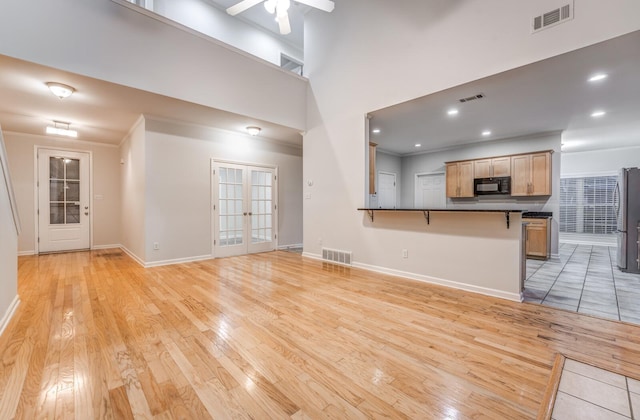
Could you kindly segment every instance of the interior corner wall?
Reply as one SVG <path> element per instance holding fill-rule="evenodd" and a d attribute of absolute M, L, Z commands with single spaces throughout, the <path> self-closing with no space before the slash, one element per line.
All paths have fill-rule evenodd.
<path fill-rule="evenodd" d="M 535 34 L 530 31 L 531 17 L 546 11 L 553 2 L 530 0 L 514 2 L 491 0 L 404 2 L 401 8 L 381 0 L 354 0 L 340 3 L 331 14 L 310 14 L 305 21 L 305 67 L 309 80 L 306 133 L 304 137 L 304 179 L 314 180 L 313 186 L 305 186 L 304 192 L 312 197 L 304 200 L 304 252 L 318 255 L 323 247 L 352 251 L 355 262 L 423 274 L 433 273 L 457 262 L 452 256 L 412 265 L 400 257 L 400 250 L 410 243 L 427 247 L 432 245 L 427 236 L 401 230 L 371 229 L 366 226 L 366 215 L 356 209 L 364 205 L 365 167 L 365 138 L 363 116 L 372 111 L 589 45 L 639 29 L 640 2 L 633 0 L 615 0 L 611 2 L 575 0 L 575 19 Z M 473 280 L 475 267 L 469 267 L 467 281 Z M 478 251 L 489 253 L 492 247 L 486 246 Z M 362 19 L 362 10 L 367 10 L 366 19 Z M 496 259 L 485 253 L 488 262 Z"/>
<path fill-rule="evenodd" d="M 616 173 L 620 168 L 631 167 L 640 167 L 640 147 L 634 147 L 599 150 L 584 152 L 562 152 L 562 176 L 594 175 L 606 173 L 607 174 Z"/>
<path fill-rule="evenodd" d="M 263 139 L 207 127 L 188 125 L 176 122 L 160 121 L 147 118 L 145 135 L 146 159 L 146 180 L 147 200 L 145 209 L 146 221 L 145 246 L 146 264 L 174 262 L 212 257 L 211 198 L 211 159 L 278 166 L 278 246 L 302 244 L 302 150 L 297 147 L 268 143 Z M 158 243 L 159 249 L 153 250 L 153 243 Z"/>
<path fill-rule="evenodd" d="M 119 228 L 120 224 L 120 200 L 119 157 L 117 147 L 59 139 L 53 137 L 11 132 L 5 132 L 5 140 L 18 210 L 20 216 L 22 228 L 18 243 L 18 249 L 21 254 L 31 254 L 36 251 L 35 236 L 37 207 L 35 200 L 36 177 L 35 164 L 35 146 L 57 149 L 91 152 L 92 162 L 91 210 L 93 214 L 93 228 L 91 240 L 91 246 L 107 246 L 120 244 Z M 103 196 L 96 201 L 96 195 Z"/>
<path fill-rule="evenodd" d="M 119 162 L 121 189 L 121 212 L 120 243 L 139 263 L 144 264 L 146 256 L 145 247 L 145 239 L 146 225 L 145 208 L 147 199 L 146 180 L 146 155 L 145 122 L 144 118 L 140 117 L 120 146 L 119 155 Z"/>
<path fill-rule="evenodd" d="M 0 54 L 111 82 L 298 129 L 305 130 L 307 81 L 299 76 L 223 44 L 194 34 L 165 23 L 112 1 L 32 0 L 27 2 L 4 2 L 0 15 L 0 40 Z"/>
<path fill-rule="evenodd" d="M 17 235 L 10 198 L 10 194 L 6 184 L 2 160 L 0 160 L 0 272 L 0 334 L 8 322 L 13 309 L 15 309 L 15 303 L 18 295 L 17 284 L 17 268 L 18 242 Z M 0 131 L 0 143 L 4 140 Z"/>

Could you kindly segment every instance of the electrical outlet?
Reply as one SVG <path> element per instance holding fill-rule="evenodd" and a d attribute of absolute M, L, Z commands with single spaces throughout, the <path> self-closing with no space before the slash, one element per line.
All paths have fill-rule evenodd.
<path fill-rule="evenodd" d="M 402 258 L 406 258 L 404 259 L 408 258 L 408 251 L 407 249 L 403 249 L 402 252 Z"/>
<path fill-rule="evenodd" d="M 154 242 L 153 244 L 153 248 L 154 250 L 158 250 L 160 249 L 159 244 L 158 242 Z"/>

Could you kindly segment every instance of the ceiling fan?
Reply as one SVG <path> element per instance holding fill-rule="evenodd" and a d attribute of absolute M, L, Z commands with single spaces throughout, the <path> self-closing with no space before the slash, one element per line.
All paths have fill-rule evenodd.
<path fill-rule="evenodd" d="M 265 9 L 270 13 L 276 15 L 276 20 L 279 25 L 279 29 L 281 34 L 285 35 L 291 33 L 291 28 L 287 11 L 289 9 L 291 0 L 244 0 L 226 9 L 226 10 L 229 15 L 234 16 L 264 1 Z M 296 0 L 296 2 L 315 8 L 328 12 L 331 12 L 334 8 L 334 2 L 330 0 Z"/>

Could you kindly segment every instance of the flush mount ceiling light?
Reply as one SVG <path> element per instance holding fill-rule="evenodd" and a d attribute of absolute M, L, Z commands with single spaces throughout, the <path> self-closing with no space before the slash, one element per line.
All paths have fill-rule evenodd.
<path fill-rule="evenodd" d="M 453 116 L 458 115 L 459 112 L 458 109 L 454 108 L 452 108 L 448 110 L 447 113 L 449 116 Z"/>
<path fill-rule="evenodd" d="M 607 78 L 608 76 L 608 75 L 603 73 L 599 73 L 594 75 L 587 80 L 590 82 L 595 82 L 603 80 Z"/>
<path fill-rule="evenodd" d="M 482 136 L 486 137 L 491 135 L 493 133 L 489 130 L 486 130 L 482 132 Z"/>
<path fill-rule="evenodd" d="M 255 136 L 259 134 L 261 132 L 261 128 L 256 126 L 247 126 L 246 129 L 247 133 L 251 135 L 251 136 Z"/>
<path fill-rule="evenodd" d="M 602 117 L 602 116 L 606 115 L 606 112 L 602 110 L 596 110 L 598 111 L 594 111 L 591 115 L 591 117 L 596 118 Z"/>
<path fill-rule="evenodd" d="M 52 93 L 61 99 L 64 99 L 70 96 L 75 92 L 75 88 L 70 86 L 55 82 L 49 82 L 45 83 Z"/>
<path fill-rule="evenodd" d="M 279 27 L 280 33 L 284 35 L 289 34 L 291 30 L 288 13 L 288 10 L 290 6 L 290 0 L 265 0 L 264 5 L 265 9 L 271 14 L 275 14 Z M 296 2 L 302 4 L 328 12 L 331 12 L 335 6 L 334 2 L 330 0 L 296 0 Z M 264 0 L 244 0 L 226 9 L 227 13 L 232 16 L 234 16 L 262 2 Z"/>
<path fill-rule="evenodd" d="M 68 122 L 54 121 L 54 126 L 46 126 L 46 133 L 56 135 L 77 138 L 77 130 L 70 130 L 70 123 Z"/>

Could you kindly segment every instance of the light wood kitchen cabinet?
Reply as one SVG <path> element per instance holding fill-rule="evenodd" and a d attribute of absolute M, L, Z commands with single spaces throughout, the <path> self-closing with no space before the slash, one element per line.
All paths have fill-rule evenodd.
<path fill-rule="evenodd" d="M 376 156 L 377 144 L 370 141 L 369 146 L 369 194 L 372 195 L 376 193 L 376 187 L 375 183 L 376 179 Z"/>
<path fill-rule="evenodd" d="M 522 218 L 523 222 L 527 222 L 526 229 L 526 239 L 525 243 L 526 255 L 529 258 L 545 259 L 549 258 L 550 252 L 550 220 L 546 218 Z"/>
<path fill-rule="evenodd" d="M 511 156 L 504 156 L 506 157 L 491 158 L 476 160 L 474 162 L 474 178 L 503 177 L 510 176 L 511 170 Z"/>
<path fill-rule="evenodd" d="M 460 162 L 446 163 L 446 194 L 448 198 L 470 197 L 474 197 L 473 184 L 474 174 L 473 167 L 474 161 L 464 161 Z"/>
<path fill-rule="evenodd" d="M 511 196 L 546 196 L 551 195 L 551 152 L 541 152 L 532 154 L 518 155 L 511 157 Z"/>

